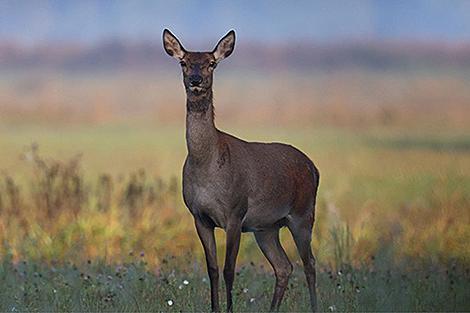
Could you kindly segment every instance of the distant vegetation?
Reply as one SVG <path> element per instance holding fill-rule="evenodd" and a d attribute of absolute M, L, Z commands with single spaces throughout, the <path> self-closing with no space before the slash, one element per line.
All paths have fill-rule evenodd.
<path fill-rule="evenodd" d="M 319 44 L 307 41 L 290 42 L 285 44 L 242 44 L 238 46 L 236 55 L 227 67 L 247 69 L 254 65 L 257 70 L 288 68 L 300 70 L 319 69 L 327 69 L 362 68 L 379 70 L 388 69 L 404 69 L 429 68 L 439 69 L 450 67 L 458 69 L 470 69 L 470 45 L 454 43 L 445 44 L 429 42 L 389 41 L 353 41 L 339 42 L 328 44 Z M 159 39 L 154 42 L 146 41 L 129 42 L 124 40 L 105 40 L 93 45 L 54 43 L 46 45 L 27 47 L 11 42 L 0 42 L 0 66 L 1 70 L 16 69 L 51 68 L 56 69 L 82 71 L 110 69 L 150 69 L 157 70 L 163 68 L 168 68 L 170 64 L 164 54 Z"/>

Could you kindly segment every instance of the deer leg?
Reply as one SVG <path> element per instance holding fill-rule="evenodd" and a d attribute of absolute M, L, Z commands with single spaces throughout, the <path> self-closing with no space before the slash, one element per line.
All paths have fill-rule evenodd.
<path fill-rule="evenodd" d="M 315 259 L 311 247 L 311 239 L 312 233 L 313 221 L 305 221 L 303 220 L 298 223 L 290 223 L 288 226 L 291 232 L 300 256 L 303 262 L 306 279 L 309 290 L 311 306 L 312 312 L 315 312 L 317 307 L 316 286 L 316 280 Z"/>
<path fill-rule="evenodd" d="M 273 268 L 276 278 L 276 282 L 270 310 L 273 311 L 278 311 L 284 294 L 287 287 L 289 278 L 293 270 L 293 267 L 280 243 L 279 236 L 279 229 L 274 230 L 255 232 L 255 238 L 261 250 L 268 260 Z"/>
<path fill-rule="evenodd" d="M 196 229 L 203 246 L 205 254 L 206 260 L 207 269 L 210 281 L 211 295 L 211 308 L 212 312 L 220 312 L 218 286 L 219 274 L 217 262 L 216 249 L 216 244 L 214 234 L 214 227 L 206 226 L 201 220 L 196 218 L 195 221 Z"/>
<path fill-rule="evenodd" d="M 237 221 L 237 222 L 228 223 L 226 230 L 226 254 L 224 268 L 224 278 L 226 286 L 227 304 L 227 312 L 233 312 L 232 297 L 232 292 L 233 284 L 235 273 L 236 259 L 238 254 L 240 242 L 241 232 L 241 223 Z"/>

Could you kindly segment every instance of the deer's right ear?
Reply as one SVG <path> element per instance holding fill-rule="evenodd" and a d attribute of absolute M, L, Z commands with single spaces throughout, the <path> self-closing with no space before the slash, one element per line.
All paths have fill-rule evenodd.
<path fill-rule="evenodd" d="M 186 52 L 185 50 L 177 38 L 167 29 L 166 28 L 163 32 L 163 45 L 166 52 L 171 56 L 179 60 L 182 60 Z"/>

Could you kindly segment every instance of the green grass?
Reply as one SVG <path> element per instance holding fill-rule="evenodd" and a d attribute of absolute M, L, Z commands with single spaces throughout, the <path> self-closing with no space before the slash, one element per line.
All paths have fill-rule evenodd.
<path fill-rule="evenodd" d="M 167 258 L 158 271 L 151 271 L 145 261 L 145 256 L 129 256 L 127 261 L 119 265 L 110 265 L 93 260 L 77 266 L 71 263 L 45 264 L 27 261 L 22 261 L 14 264 L 5 258 L 0 267 L 0 312 L 113 312 L 208 311 L 210 307 L 209 283 L 203 267 L 191 258 L 185 266 L 177 266 L 175 258 Z M 469 269 L 453 266 L 449 268 L 390 266 L 386 260 L 377 259 L 355 269 L 345 264 L 337 269 L 321 267 L 317 270 L 319 306 L 319 311 L 470 311 L 470 301 L 468 297 L 468 288 L 470 281 Z M 253 265 L 247 265 L 238 268 L 234 289 L 235 310 L 248 312 L 267 311 L 271 300 L 274 278 L 268 269 Z M 308 295 L 302 268 L 296 265 L 280 311 L 301 312 L 309 310 Z M 224 291 L 222 287 L 221 299 L 224 306 Z"/>

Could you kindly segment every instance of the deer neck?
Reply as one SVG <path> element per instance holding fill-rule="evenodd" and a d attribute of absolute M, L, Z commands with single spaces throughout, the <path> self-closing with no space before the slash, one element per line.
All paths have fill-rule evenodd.
<path fill-rule="evenodd" d="M 212 96 L 212 89 L 204 94 L 195 96 L 188 91 L 187 96 L 186 132 L 186 141 L 188 150 L 188 154 L 190 158 L 198 162 L 209 161 L 213 152 L 217 148 L 218 132 L 215 126 L 214 117 L 214 110 Z"/>

